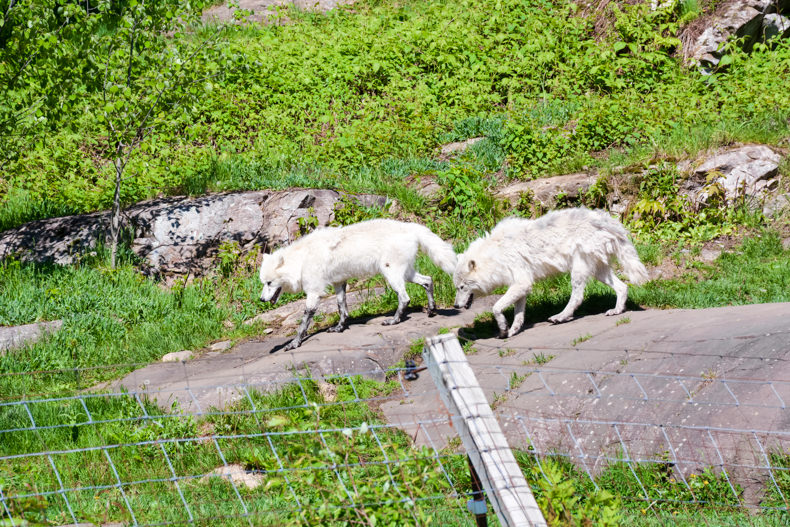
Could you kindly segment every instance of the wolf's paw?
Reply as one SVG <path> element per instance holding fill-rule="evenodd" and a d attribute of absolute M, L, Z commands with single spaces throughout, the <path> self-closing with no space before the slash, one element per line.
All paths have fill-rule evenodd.
<path fill-rule="evenodd" d="M 511 329 L 507 332 L 507 336 L 508 338 L 512 337 L 520 332 L 520 329 L 516 330 Z"/>
<path fill-rule="evenodd" d="M 428 317 L 433 317 L 437 314 L 436 313 L 435 309 L 428 308 L 426 311 Z"/>
<path fill-rule="evenodd" d="M 556 316 L 552 316 L 548 319 L 551 323 L 556 324 L 562 323 L 570 321 L 573 317 L 572 316 L 568 316 L 554 315 Z"/>
<path fill-rule="evenodd" d="M 334 333 L 339 333 L 344 331 L 349 328 L 347 324 L 340 324 L 340 323 L 334 326 L 333 326 L 326 331 Z"/>
<path fill-rule="evenodd" d="M 508 332 L 503 331 L 499 331 L 497 335 L 497 338 L 502 339 L 504 339 L 508 337 Z"/>
<path fill-rule="evenodd" d="M 382 325 L 387 326 L 395 325 L 399 323 L 402 320 L 393 318 L 394 319 L 388 319 L 382 322 Z"/>
<path fill-rule="evenodd" d="M 301 341 L 295 339 L 291 341 L 281 350 L 283 351 L 287 351 L 292 350 L 299 347 L 301 345 Z"/>
<path fill-rule="evenodd" d="M 624 312 L 624 308 L 623 310 L 619 310 L 615 308 L 607 311 L 606 311 L 605 315 L 608 316 L 620 315 L 621 314 Z"/>

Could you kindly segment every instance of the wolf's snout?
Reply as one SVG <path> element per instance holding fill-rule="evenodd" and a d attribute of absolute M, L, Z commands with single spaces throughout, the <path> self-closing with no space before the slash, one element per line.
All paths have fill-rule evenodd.
<path fill-rule="evenodd" d="M 471 306 L 473 298 L 473 294 L 468 291 L 463 291 L 459 289 L 456 294 L 454 305 L 455 309 L 459 309 L 463 308 L 467 309 Z"/>
<path fill-rule="evenodd" d="M 268 302 L 272 304 L 272 305 L 276 304 L 279 299 L 280 295 L 282 291 L 282 287 L 278 287 L 278 288 L 270 292 L 269 288 L 264 288 L 260 296 L 260 300 L 263 302 Z"/>

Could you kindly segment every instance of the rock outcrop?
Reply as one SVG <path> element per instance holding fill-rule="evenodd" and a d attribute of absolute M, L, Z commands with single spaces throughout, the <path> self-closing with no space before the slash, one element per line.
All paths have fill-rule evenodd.
<path fill-rule="evenodd" d="M 757 42 L 767 42 L 774 38 L 787 37 L 790 33 L 790 10 L 790 0 L 737 0 L 724 5 L 713 15 L 707 28 L 693 41 L 686 51 L 686 57 L 699 64 L 703 71 L 711 72 L 718 66 L 724 54 L 723 45 L 731 38 L 740 39 L 740 44 L 748 53 Z"/>
<path fill-rule="evenodd" d="M 723 193 L 722 197 L 730 203 L 743 199 L 755 204 L 760 204 L 779 187 L 779 166 L 782 160 L 782 155 L 766 145 L 742 145 L 724 149 L 704 156 L 692 163 L 683 162 L 678 165 L 678 171 L 687 176 L 681 187 L 682 191 L 698 202 L 708 200 L 714 192 Z"/>
<path fill-rule="evenodd" d="M 248 15 L 243 19 L 249 22 L 270 22 L 278 18 L 278 9 L 285 7 L 292 6 L 302 10 L 310 10 L 320 12 L 324 12 L 335 9 L 341 6 L 353 4 L 354 0 L 238 0 L 237 8 L 247 11 Z M 202 17 L 205 22 L 224 22 L 237 20 L 235 14 L 236 9 L 229 6 L 226 1 L 222 3 L 209 7 L 203 11 Z"/>
<path fill-rule="evenodd" d="M 312 226 L 324 226 L 333 220 L 335 207 L 344 195 L 333 190 L 317 189 L 298 189 L 285 191 L 259 191 L 215 194 L 197 198 L 181 197 L 164 198 L 138 204 L 124 211 L 122 223 L 133 251 L 145 261 L 149 272 L 156 274 L 201 274 L 214 266 L 219 246 L 224 242 L 235 242 L 242 254 L 257 245 L 265 249 L 289 242 L 298 236 L 306 218 Z M 25 261 L 52 262 L 63 265 L 75 263 L 87 252 L 108 241 L 109 211 L 79 215 L 35 221 L 0 234 L 0 259 L 15 256 Z M 387 198 L 370 195 L 360 195 L 352 197 L 363 206 L 384 206 Z"/>
<path fill-rule="evenodd" d="M 60 319 L 55 321 L 41 322 L 19 326 L 9 326 L 11 327 L 0 326 L 0 355 L 3 355 L 6 351 L 36 342 L 46 334 L 53 333 L 61 329 L 63 323 Z"/>
<path fill-rule="evenodd" d="M 558 196 L 563 196 L 569 200 L 576 200 L 582 192 L 586 192 L 596 181 L 596 175 L 587 173 L 577 173 L 545 178 L 540 178 L 528 181 L 516 182 L 499 189 L 496 196 L 509 202 L 515 207 L 524 193 L 531 194 L 532 198 L 546 208 L 555 208 Z"/>

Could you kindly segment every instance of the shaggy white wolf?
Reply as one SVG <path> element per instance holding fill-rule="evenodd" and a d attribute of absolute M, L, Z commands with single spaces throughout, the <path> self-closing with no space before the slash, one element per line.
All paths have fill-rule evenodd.
<path fill-rule="evenodd" d="M 404 282 L 417 283 L 425 289 L 428 297 L 428 314 L 432 315 L 435 308 L 432 277 L 416 273 L 414 266 L 418 250 L 425 252 L 441 269 L 452 275 L 457 257 L 452 247 L 425 226 L 386 219 L 376 219 L 341 227 L 331 227 L 319 229 L 276 251 L 270 255 L 264 255 L 259 277 L 263 285 L 261 301 L 276 303 L 282 291 L 293 293 L 304 291 L 306 295 L 305 313 L 296 336 L 284 349 L 294 349 L 302 343 L 319 301 L 320 296 L 330 284 L 336 292 L 340 321 L 328 331 L 339 332 L 348 327 L 348 311 L 346 303 L 346 281 L 352 278 L 365 278 L 381 273 L 398 296 L 398 307 L 393 318 L 383 323 L 389 325 L 399 323 L 410 300 Z"/>
<path fill-rule="evenodd" d="M 493 311 L 499 330 L 499 338 L 514 336 L 521 328 L 524 321 L 525 300 L 536 281 L 559 273 L 570 272 L 572 288 L 571 298 L 563 311 L 549 319 L 553 324 L 571 320 L 574 312 L 582 302 L 585 287 L 589 278 L 593 277 L 613 288 L 617 296 L 616 305 L 606 315 L 616 315 L 624 312 L 627 295 L 627 285 L 617 278 L 611 266 L 614 256 L 618 259 L 625 273 L 631 281 L 637 284 L 648 280 L 648 274 L 628 236 L 624 227 L 605 212 L 579 208 L 551 212 L 535 220 L 512 218 L 504 219 L 486 236 L 474 241 L 463 254 L 459 255 L 454 277 L 456 292 L 455 308 L 470 307 L 475 292 L 485 294 L 501 286 L 508 286 L 508 291 L 494 304 Z M 508 332 L 503 310 L 515 303 L 514 320 Z"/>

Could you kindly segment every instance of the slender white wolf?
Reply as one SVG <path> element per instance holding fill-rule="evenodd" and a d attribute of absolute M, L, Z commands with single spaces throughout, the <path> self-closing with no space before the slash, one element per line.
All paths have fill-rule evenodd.
<path fill-rule="evenodd" d="M 319 229 L 276 251 L 270 255 L 264 255 L 260 273 L 263 289 L 260 297 L 262 301 L 276 303 L 282 291 L 293 293 L 304 291 L 306 295 L 305 313 L 295 338 L 286 346 L 286 350 L 298 347 L 305 337 L 321 295 L 330 284 L 336 292 L 340 321 L 328 331 L 340 332 L 348 327 L 348 311 L 346 303 L 346 281 L 352 278 L 365 278 L 381 273 L 398 296 L 398 307 L 393 318 L 383 323 L 389 325 L 399 323 L 410 300 L 404 282 L 417 283 L 425 289 L 428 297 L 428 314 L 434 315 L 433 278 L 416 272 L 414 265 L 418 250 L 422 250 L 442 269 L 452 276 L 457 257 L 452 247 L 426 227 L 418 224 L 385 219 L 375 219 L 343 227 L 331 227 Z"/>
<path fill-rule="evenodd" d="M 513 336 L 521 329 L 524 321 L 525 300 L 535 282 L 553 275 L 570 271 L 572 290 L 570 299 L 563 311 L 549 319 L 553 323 L 568 322 L 582 301 L 585 287 L 589 278 L 594 277 L 614 289 L 617 297 L 615 307 L 605 314 L 616 315 L 624 312 L 628 286 L 616 277 L 612 267 L 614 256 L 618 259 L 625 273 L 634 284 L 648 280 L 648 274 L 628 236 L 626 229 L 605 212 L 579 208 L 551 212 L 535 220 L 508 218 L 502 221 L 486 236 L 474 241 L 463 254 L 459 255 L 454 277 L 456 292 L 455 308 L 470 307 L 475 293 L 487 294 L 499 286 L 508 286 L 508 291 L 493 305 L 493 313 L 498 325 L 500 338 Z M 508 332 L 503 310 L 515 303 L 514 320 Z"/>

